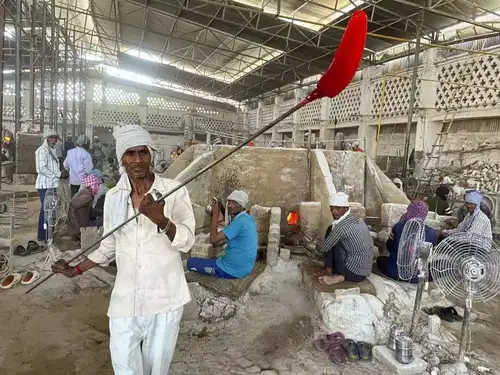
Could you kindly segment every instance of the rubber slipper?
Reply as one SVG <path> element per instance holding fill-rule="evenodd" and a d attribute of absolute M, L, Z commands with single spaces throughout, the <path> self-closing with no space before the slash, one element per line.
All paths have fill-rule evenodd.
<path fill-rule="evenodd" d="M 323 352 L 327 352 L 331 345 L 331 344 L 325 341 L 324 338 L 319 338 L 321 339 L 318 339 L 313 342 L 313 346 L 319 351 Z"/>
<path fill-rule="evenodd" d="M 324 340 L 326 343 L 333 344 L 342 344 L 344 341 L 345 340 L 345 336 L 340 332 L 336 332 L 334 333 L 325 335 Z"/>
<path fill-rule="evenodd" d="M 346 339 L 343 343 L 342 345 L 350 361 L 358 361 L 360 358 L 358 351 L 358 347 L 355 341 L 350 339 Z"/>
<path fill-rule="evenodd" d="M 14 255 L 20 256 L 24 256 L 28 255 L 28 250 L 23 246 L 21 245 L 17 245 L 19 246 L 16 246 L 13 252 Z"/>
<path fill-rule="evenodd" d="M 328 350 L 329 357 L 331 361 L 337 364 L 343 364 L 347 362 L 347 356 L 345 351 L 342 345 L 338 344 L 332 344 Z"/>
<path fill-rule="evenodd" d="M 33 241 L 29 241 L 27 246 L 27 250 L 30 255 L 33 254 L 38 253 L 44 250 L 44 247 L 39 245 L 37 242 Z"/>
<path fill-rule="evenodd" d="M 371 361 L 372 359 L 372 345 L 366 342 L 360 341 L 361 342 L 357 342 L 357 344 L 359 359 L 365 361 Z"/>
<path fill-rule="evenodd" d="M 463 319 L 458 314 L 455 308 L 453 307 L 445 307 L 447 308 L 442 307 L 437 313 L 438 316 L 442 319 L 449 322 L 461 321 Z"/>
<path fill-rule="evenodd" d="M 35 271 L 26 271 L 21 280 L 21 284 L 25 285 L 29 285 L 36 281 L 40 276 L 38 271 L 34 270 Z"/>
<path fill-rule="evenodd" d="M 20 281 L 22 276 L 18 273 L 13 273 L 3 278 L 0 284 L 0 288 L 5 289 L 10 289 Z"/>

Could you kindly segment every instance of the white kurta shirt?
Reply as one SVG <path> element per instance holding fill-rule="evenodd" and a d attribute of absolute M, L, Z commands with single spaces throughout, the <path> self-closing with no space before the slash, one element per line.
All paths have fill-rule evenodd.
<path fill-rule="evenodd" d="M 165 233 L 157 233 L 157 226 L 146 217 L 142 215 L 102 241 L 99 248 L 88 256 L 90 260 L 101 265 L 107 265 L 116 258 L 117 273 L 108 311 L 108 317 L 128 317 L 147 316 L 174 311 L 190 301 L 191 297 L 183 269 L 180 252 L 188 252 L 194 244 L 195 220 L 187 188 L 183 187 L 165 199 L 164 214 L 177 226 L 176 235 L 172 243 Z M 110 232 L 110 215 L 113 215 L 113 201 L 112 196 L 116 191 L 116 187 L 107 192 L 104 207 L 104 233 Z M 155 189 L 163 194 L 173 189 L 180 182 L 156 176 L 150 191 Z M 128 217 L 135 215 L 130 197 L 128 203 Z"/>

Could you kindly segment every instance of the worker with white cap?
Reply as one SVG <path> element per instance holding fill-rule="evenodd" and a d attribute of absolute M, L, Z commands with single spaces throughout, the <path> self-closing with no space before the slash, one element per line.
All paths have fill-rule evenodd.
<path fill-rule="evenodd" d="M 44 206 L 45 196 L 48 191 L 53 191 L 58 188 L 61 175 L 61 170 L 59 160 L 55 148 L 55 146 L 59 139 L 59 137 L 56 131 L 52 129 L 44 130 L 42 144 L 35 152 L 35 161 L 37 176 L 35 186 L 39 194 L 41 206 L 38 223 L 38 241 L 43 242 L 47 240 L 46 234 L 45 215 Z"/>
<path fill-rule="evenodd" d="M 98 249 L 91 253 L 87 259 L 75 266 L 71 266 L 60 260 L 53 265 L 53 272 L 59 272 L 68 277 L 75 277 L 98 265 L 108 265 L 116 259 L 117 273 L 108 311 L 110 332 L 110 352 L 115 375 L 166 375 L 174 353 L 184 306 L 191 298 L 182 265 L 181 252 L 187 253 L 194 244 L 195 218 L 187 189 L 183 186 L 163 200 L 155 200 L 157 194 L 164 195 L 180 185 L 178 181 L 160 177 L 152 172 L 152 158 L 156 148 L 149 133 L 139 125 L 125 125 L 115 128 L 113 135 L 117 142 L 116 153 L 121 166 L 121 176 L 116 186 L 107 193 L 104 205 L 104 232 L 108 233 L 138 212 L 142 214 L 103 240 Z"/>
<path fill-rule="evenodd" d="M 220 209 L 220 205 L 216 199 L 212 199 L 212 218 L 210 236 L 210 240 L 212 244 L 216 244 L 222 241 L 227 241 L 227 247 L 223 256 L 216 259 L 192 258 L 188 259 L 186 266 L 188 271 L 193 271 L 221 278 L 230 279 L 243 278 L 252 272 L 257 257 L 258 239 L 255 219 L 246 210 L 249 205 L 249 198 L 246 192 L 238 190 L 234 190 L 227 198 L 226 225 L 220 232 L 218 228 Z"/>
<path fill-rule="evenodd" d="M 364 281 L 371 272 L 373 260 L 373 240 L 368 228 L 363 220 L 357 217 L 352 214 L 349 206 L 348 197 L 345 193 L 339 192 L 334 194 L 329 197 L 330 210 L 333 218 L 333 224 L 327 228 L 325 239 L 318 247 L 318 251 L 324 254 L 325 266 L 327 274 L 319 278 L 319 282 L 326 285 L 334 284 L 345 281 L 356 282 Z"/>
<path fill-rule="evenodd" d="M 467 212 L 468 212 L 463 221 L 458 224 L 457 228 L 449 230 L 442 230 L 441 233 L 444 236 L 448 236 L 456 233 L 465 232 L 487 238 L 492 240 L 491 222 L 487 215 L 481 211 L 481 203 L 484 195 L 478 190 L 469 190 L 465 195 L 465 202 L 464 206 Z"/>

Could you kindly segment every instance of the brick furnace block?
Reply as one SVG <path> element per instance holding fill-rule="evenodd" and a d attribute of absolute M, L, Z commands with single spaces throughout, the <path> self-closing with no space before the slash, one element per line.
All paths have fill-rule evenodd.
<path fill-rule="evenodd" d="M 313 242 L 319 240 L 320 236 L 319 232 L 321 225 L 321 202 L 301 202 L 299 208 L 300 228 L 304 236 L 304 241 L 308 243 L 312 241 Z"/>

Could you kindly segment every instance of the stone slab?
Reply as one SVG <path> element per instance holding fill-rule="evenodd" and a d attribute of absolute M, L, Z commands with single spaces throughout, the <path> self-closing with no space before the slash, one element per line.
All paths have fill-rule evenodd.
<path fill-rule="evenodd" d="M 413 362 L 409 364 L 402 364 L 397 361 L 394 355 L 394 352 L 385 346 L 374 346 L 373 349 L 373 357 L 378 361 L 387 367 L 392 374 L 399 375 L 415 375 L 420 374 L 425 372 L 427 367 L 427 363 L 423 360 L 419 358 L 414 358 Z"/>
<path fill-rule="evenodd" d="M 324 274 L 325 270 L 322 264 L 318 262 L 309 261 L 301 264 L 300 267 L 301 267 L 305 284 L 310 286 L 312 292 L 314 291 L 324 293 L 332 293 L 336 295 L 337 291 L 354 289 L 355 288 L 359 289 L 359 293 L 370 294 L 376 296 L 376 291 L 370 281 L 366 280 L 360 283 L 347 282 L 347 281 L 332 285 L 324 285 L 319 283 L 318 278 L 320 274 Z"/>
<path fill-rule="evenodd" d="M 190 283 L 197 283 L 208 290 L 219 296 L 225 296 L 232 300 L 236 300 L 245 294 L 250 287 L 252 283 L 265 269 L 265 264 L 258 262 L 257 261 L 251 274 L 241 279 L 222 279 L 206 275 L 202 275 L 194 272 L 188 272 L 186 275 L 186 280 Z"/>

